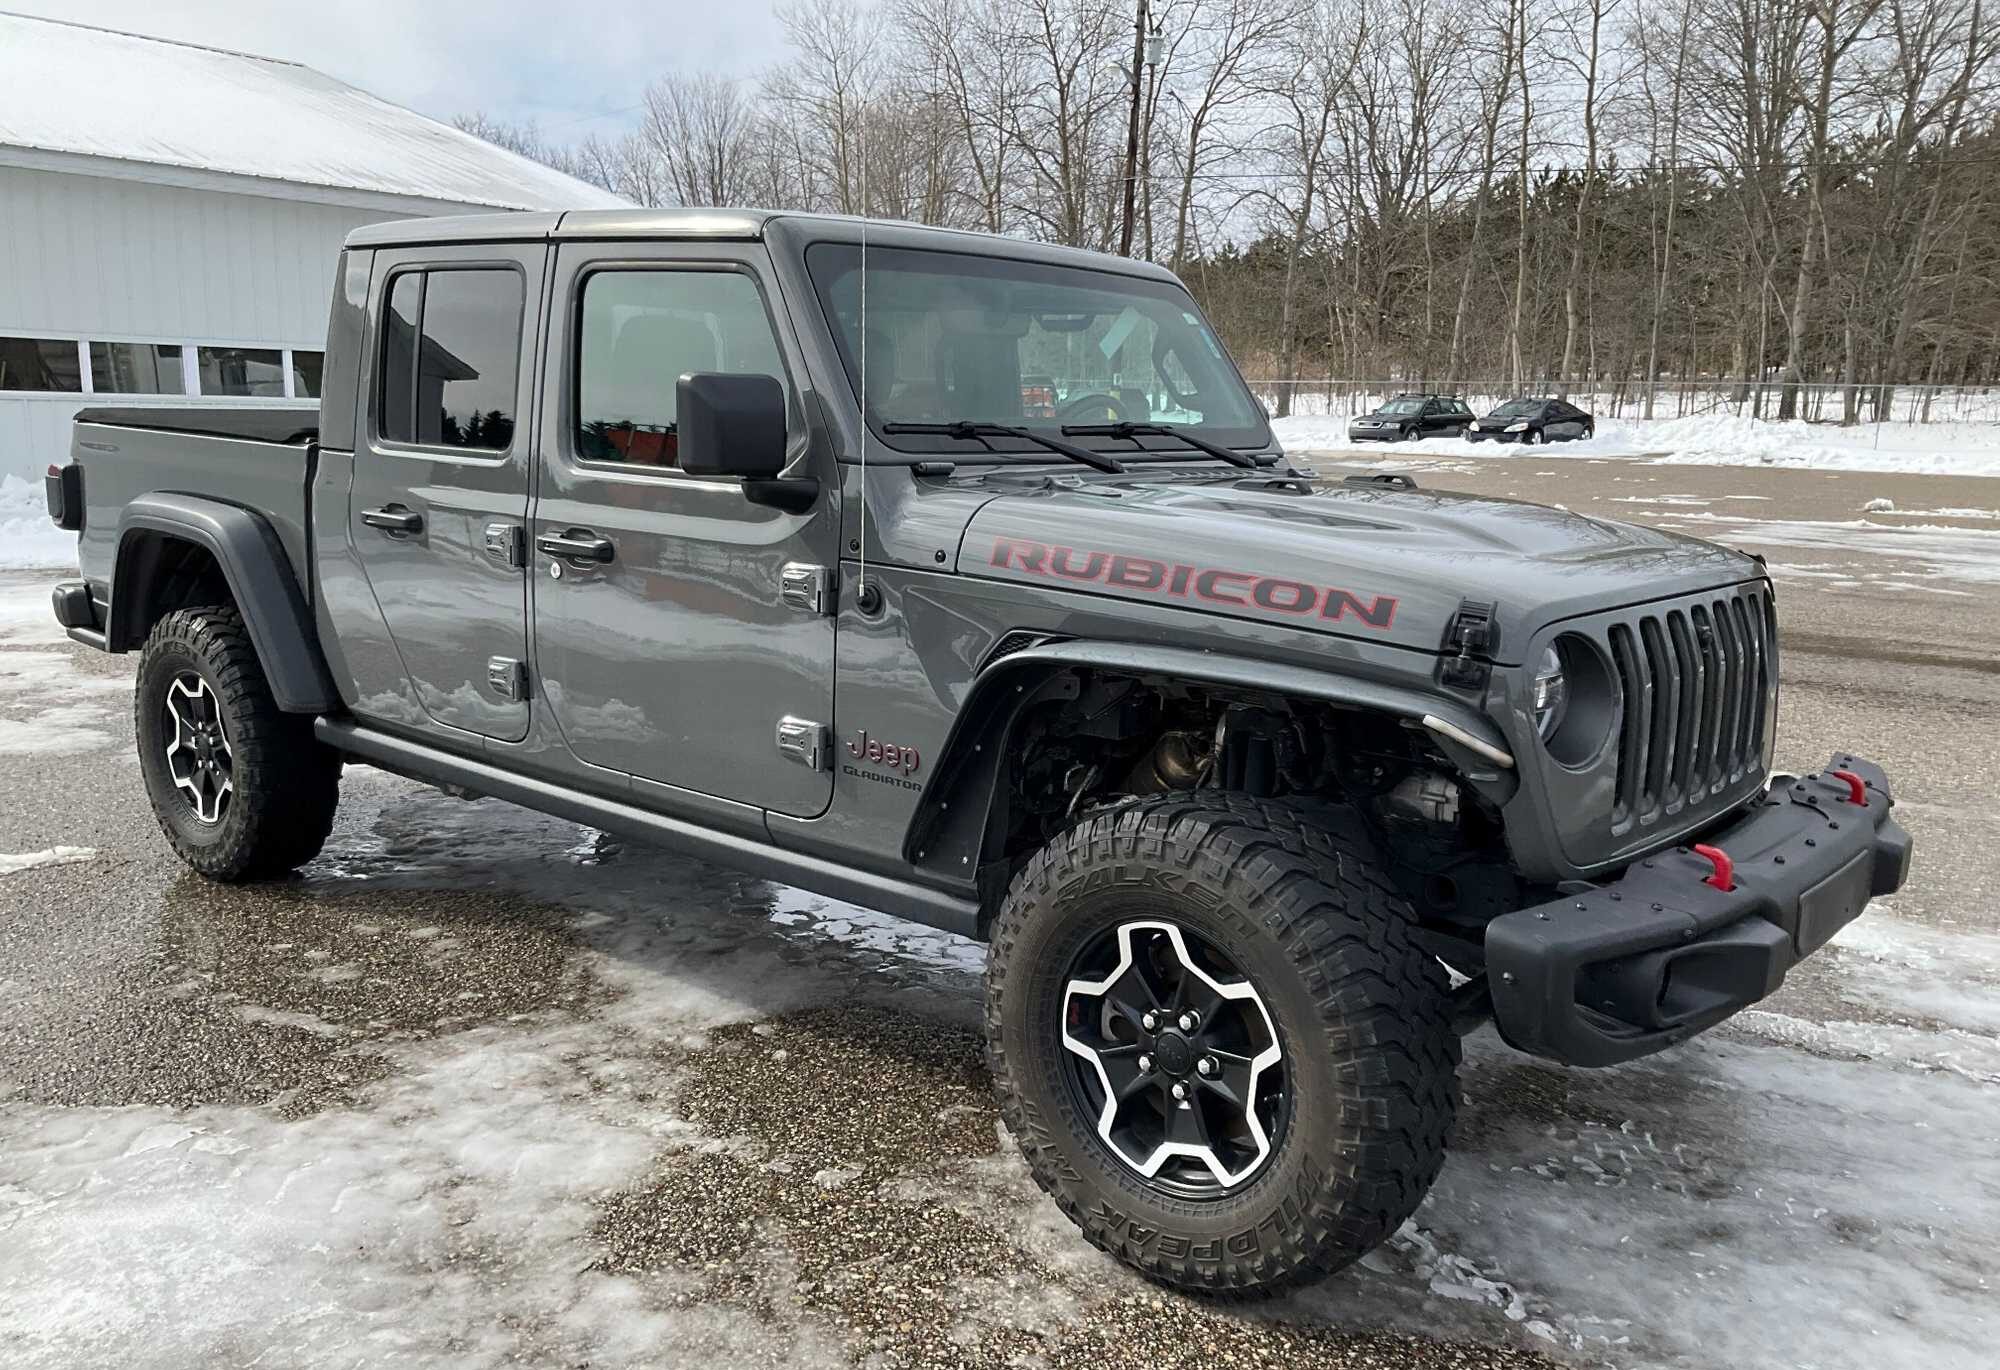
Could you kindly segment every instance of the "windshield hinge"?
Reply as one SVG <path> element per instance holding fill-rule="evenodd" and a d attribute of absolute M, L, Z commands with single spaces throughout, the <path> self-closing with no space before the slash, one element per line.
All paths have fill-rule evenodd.
<path fill-rule="evenodd" d="M 1490 675 L 1490 657 L 1498 646 L 1498 628 L 1494 621 L 1497 605 L 1492 602 L 1463 600 L 1447 626 L 1443 646 L 1444 655 L 1439 668 L 1441 683 L 1449 686 L 1476 690 L 1483 689 Z"/>

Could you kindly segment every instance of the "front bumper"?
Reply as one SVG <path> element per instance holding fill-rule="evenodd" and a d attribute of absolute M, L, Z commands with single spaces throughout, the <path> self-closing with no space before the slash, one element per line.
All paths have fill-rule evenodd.
<path fill-rule="evenodd" d="M 1491 441 L 1503 443 L 1516 443 L 1524 441 L 1528 435 L 1524 432 L 1510 432 L 1469 428 L 1466 432 L 1467 439 L 1472 442 Z"/>
<path fill-rule="evenodd" d="M 1486 968 L 1497 1027 L 1509 1044 L 1531 1054 L 1579 1066 L 1605 1065 L 1645 1055 L 1685 1040 L 1777 990 L 1787 971 L 1861 913 L 1870 898 L 1900 889 L 1908 873 L 1912 839 L 1888 813 L 1893 804 L 1884 772 L 1860 758 L 1839 754 L 1828 767 L 1857 774 L 1866 784 L 1861 804 L 1850 802 L 1850 785 L 1826 772 L 1798 779 L 1777 777 L 1762 798 L 1701 838 L 1734 859 L 1733 888 L 1726 891 L 1706 882 L 1714 867 L 1686 846 L 1661 850 L 1632 864 L 1620 878 L 1494 919 L 1485 932 Z"/>
<path fill-rule="evenodd" d="M 1351 426 L 1348 430 L 1348 438 L 1350 442 L 1369 441 L 1386 441 L 1393 442 L 1402 440 L 1402 430 L 1396 427 L 1360 429 Z"/>

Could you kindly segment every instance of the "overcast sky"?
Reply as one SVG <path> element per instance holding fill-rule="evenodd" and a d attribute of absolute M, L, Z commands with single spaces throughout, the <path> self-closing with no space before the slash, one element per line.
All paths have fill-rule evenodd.
<path fill-rule="evenodd" d="M 509 121 L 535 120 L 550 138 L 570 142 L 592 131 L 614 132 L 627 127 L 646 83 L 662 71 L 679 68 L 749 74 L 783 55 L 782 36 L 769 0 L 661 0 L 303 0 L 0 0 L 0 8 L 299 61 L 383 97 L 441 119 L 479 109 Z"/>

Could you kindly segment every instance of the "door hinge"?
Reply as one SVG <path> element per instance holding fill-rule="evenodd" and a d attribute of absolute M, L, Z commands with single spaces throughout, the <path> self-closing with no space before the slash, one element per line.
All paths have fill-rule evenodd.
<path fill-rule="evenodd" d="M 834 578 L 832 568 L 802 563 L 787 563 L 781 569 L 781 598 L 786 605 L 819 616 L 826 616 L 832 612 L 834 605 Z"/>
<path fill-rule="evenodd" d="M 1497 606 L 1493 603 L 1465 599 L 1448 624 L 1442 648 L 1444 654 L 1439 667 L 1440 682 L 1448 686 L 1477 690 L 1484 687 L 1490 675 L 1490 656 L 1498 648 L 1498 631 L 1494 621 Z"/>
<path fill-rule="evenodd" d="M 489 688 L 503 699 L 517 702 L 527 698 L 527 676 L 525 664 L 519 660 L 495 655 L 487 660 L 487 679 Z"/>
<path fill-rule="evenodd" d="M 525 529 L 522 525 L 507 523 L 493 523 L 485 526 L 483 536 L 485 552 L 505 566 L 516 568 L 526 565 Z"/>
<path fill-rule="evenodd" d="M 779 720 L 776 730 L 776 745 L 781 755 L 814 771 L 827 770 L 831 758 L 830 731 L 826 724 L 787 716 Z"/>

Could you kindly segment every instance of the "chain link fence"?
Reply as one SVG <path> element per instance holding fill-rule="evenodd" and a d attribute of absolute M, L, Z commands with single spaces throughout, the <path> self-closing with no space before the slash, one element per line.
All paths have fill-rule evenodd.
<path fill-rule="evenodd" d="M 2000 387 L 1966 387 L 1919 384 L 1853 386 L 1823 383 L 1798 385 L 1797 416 L 1806 422 L 1839 424 L 1906 423 L 2000 423 Z M 1566 398 L 1600 418 L 1629 420 L 1722 416 L 1776 419 L 1786 387 L 1777 380 L 1708 379 L 1584 383 L 1569 387 Z M 1357 381 L 1322 378 L 1293 380 L 1253 379 L 1250 384 L 1272 414 L 1343 417 L 1370 412 L 1385 400 L 1404 393 L 1433 393 L 1461 397 L 1479 414 L 1513 398 L 1562 394 L 1561 386 L 1545 379 L 1522 387 L 1494 378 L 1457 381 Z"/>

